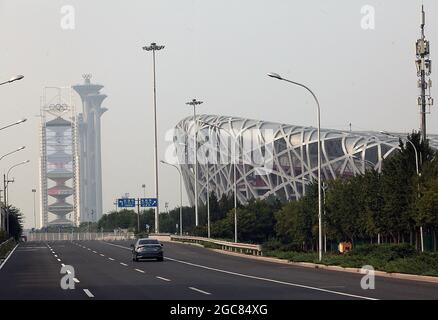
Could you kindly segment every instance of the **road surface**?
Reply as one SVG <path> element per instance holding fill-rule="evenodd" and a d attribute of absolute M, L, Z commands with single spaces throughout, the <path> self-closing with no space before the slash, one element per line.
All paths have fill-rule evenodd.
<path fill-rule="evenodd" d="M 438 299 L 438 284 L 411 281 L 377 277 L 375 290 L 361 290 L 360 281 L 363 275 L 285 265 L 222 254 L 196 246 L 168 242 L 164 244 L 165 260 L 161 262 L 150 261 L 136 262 L 131 261 L 130 241 L 107 242 L 92 241 L 37 242 L 20 244 L 0 270 L 0 300 L 11 299 L 36 299 L 77 300 L 103 299 L 118 300 L 122 299 L 193 300 L 268 300 L 325 299 L 336 300 L 343 299 L 352 300 L 389 299 Z M 64 275 L 60 273 L 62 265 L 74 266 L 75 290 L 63 290 L 59 283 Z"/>

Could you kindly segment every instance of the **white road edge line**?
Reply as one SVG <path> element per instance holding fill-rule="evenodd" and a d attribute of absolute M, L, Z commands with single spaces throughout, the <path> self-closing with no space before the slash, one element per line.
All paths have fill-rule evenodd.
<path fill-rule="evenodd" d="M 344 296 L 348 297 L 376 301 L 380 299 L 368 297 L 351 294 L 319 288 L 310 286 L 303 285 L 287 282 L 271 279 L 253 276 L 239 273 L 200 265 L 184 261 L 174 259 L 166 257 L 165 259 L 176 262 L 204 269 L 223 273 L 237 276 L 269 282 L 290 286 L 302 288 L 317 291 Z M 104 242 L 103 243 L 131 251 L 131 248 L 126 247 L 110 243 Z"/>
<path fill-rule="evenodd" d="M 83 290 L 87 295 L 88 297 L 93 298 L 94 298 L 94 295 L 87 289 L 83 289 Z"/>
<path fill-rule="evenodd" d="M 211 293 L 198 289 L 194 287 L 189 287 L 189 289 L 190 289 L 197 292 L 207 295 L 211 295 Z"/>
<path fill-rule="evenodd" d="M 164 281 L 170 282 L 172 280 L 162 277 L 156 276 L 156 278 Z"/>
<path fill-rule="evenodd" d="M 19 245 L 18 243 L 14 248 L 9 254 L 7 257 L 0 266 L 0 271 L 12 255 L 16 249 Z"/>

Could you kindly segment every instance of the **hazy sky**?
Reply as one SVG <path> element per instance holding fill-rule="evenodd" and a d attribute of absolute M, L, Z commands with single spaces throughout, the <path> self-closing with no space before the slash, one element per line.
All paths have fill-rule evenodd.
<path fill-rule="evenodd" d="M 82 73 L 93 73 L 93 81 L 105 86 L 102 92 L 109 96 L 103 105 L 110 110 L 102 116 L 102 155 L 104 212 L 113 208 L 114 199 L 125 193 L 141 197 L 144 182 L 149 196 L 153 191 L 152 57 L 140 48 L 154 41 L 166 45 L 166 49 L 158 53 L 157 66 L 160 158 L 168 145 L 164 141 L 165 132 L 192 112 L 184 103 L 193 97 L 206 102 L 198 109 L 201 113 L 231 115 L 301 125 L 315 125 L 315 109 L 311 97 L 303 90 L 269 78 L 265 74 L 273 71 L 311 86 L 319 97 L 322 108 L 322 127 L 346 129 L 351 121 L 354 130 L 382 130 L 406 132 L 420 127 L 416 98 L 415 42 L 419 35 L 421 1 L 376 0 L 306 0 L 171 0 L 74 0 L 68 1 L 46 0 L 0 0 L 0 81 L 16 74 L 25 74 L 24 80 L 0 88 L 2 111 L 1 126 L 25 117 L 30 118 L 26 124 L 0 132 L 1 154 L 26 144 L 27 149 L 1 161 L 1 170 L 5 171 L 13 164 L 30 158 L 31 164 L 16 169 L 12 175 L 17 181 L 10 185 L 10 202 L 22 209 L 26 216 L 26 227 L 33 226 L 33 198 L 31 190 L 39 185 L 39 119 L 40 97 L 44 86 L 66 86 L 82 82 Z M 160 167 L 161 203 L 169 202 L 171 209 L 178 204 L 178 180 L 174 168 Z M 427 35 L 432 44 L 432 58 L 438 58 L 438 1 L 425 0 L 427 15 Z M 61 7 L 71 4 L 75 10 L 75 30 L 61 29 Z M 361 9 L 365 4 L 375 7 L 375 30 L 363 30 Z M 438 112 L 435 107 L 428 119 L 429 133 L 438 133 Z M 438 88 L 432 94 L 438 98 Z M 438 72 L 431 79 L 438 79 Z"/>

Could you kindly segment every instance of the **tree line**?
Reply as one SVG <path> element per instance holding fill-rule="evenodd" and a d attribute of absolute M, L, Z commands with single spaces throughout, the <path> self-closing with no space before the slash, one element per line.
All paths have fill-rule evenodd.
<path fill-rule="evenodd" d="M 418 151 L 420 176 L 416 171 L 415 151 L 411 144 L 400 141 L 400 149 L 383 161 L 381 172 L 370 170 L 355 176 L 326 181 L 323 221 L 324 235 L 330 248 L 336 248 L 340 241 L 349 241 L 354 245 L 364 243 L 410 243 L 420 249 L 421 229 L 428 248 L 437 250 L 438 212 L 438 165 L 437 152 L 430 147 L 427 141 L 421 141 L 420 134 L 414 132 L 408 138 L 415 146 Z M 284 202 L 272 197 L 262 200 L 251 200 L 246 204 L 239 204 L 237 209 L 238 231 L 238 241 L 263 244 L 271 248 L 294 251 L 317 251 L 318 240 L 318 184 L 313 182 L 305 196 L 297 200 Z M 211 237 L 221 239 L 232 240 L 234 236 L 234 204 L 232 194 L 224 195 L 219 199 L 211 192 L 210 199 Z M 195 227 L 194 207 L 183 207 L 183 230 L 185 234 L 207 236 L 207 208 L 202 204 L 199 208 L 199 226 Z M 138 215 L 133 211 L 125 210 L 118 213 L 113 212 L 99 220 L 97 227 L 111 230 L 116 227 L 136 229 Z M 160 215 L 160 232 L 179 233 L 179 207 Z M 145 224 L 149 224 L 153 233 L 154 217 L 153 209 L 140 213 L 141 229 L 144 230 Z"/>

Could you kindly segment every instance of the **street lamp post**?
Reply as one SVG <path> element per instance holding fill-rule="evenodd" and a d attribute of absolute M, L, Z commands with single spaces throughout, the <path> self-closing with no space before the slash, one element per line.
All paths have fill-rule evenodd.
<path fill-rule="evenodd" d="M 197 179 L 198 177 L 197 170 L 198 172 L 197 149 L 197 143 L 198 145 L 197 138 L 198 124 L 196 112 L 196 106 L 200 106 L 203 102 L 195 99 L 191 99 L 193 100 L 185 104 L 193 107 L 194 117 L 194 146 L 195 144 L 194 151 L 194 178 L 195 200 L 195 225 L 198 226 L 199 224 L 198 202 L 198 189 L 197 187 L 198 183 Z"/>
<path fill-rule="evenodd" d="M 36 189 L 32 189 L 33 197 L 33 204 L 34 222 L 35 232 L 37 228 L 36 208 L 36 194 L 37 190 Z"/>
<path fill-rule="evenodd" d="M 27 119 L 25 118 L 21 120 L 20 120 L 8 125 L 4 126 L 0 128 L 0 131 L 14 126 L 21 124 L 27 121 Z"/>
<path fill-rule="evenodd" d="M 303 84 L 286 79 L 282 78 L 279 74 L 273 73 L 269 73 L 268 76 L 272 78 L 288 82 L 295 85 L 303 88 L 310 92 L 314 99 L 316 103 L 317 107 L 317 113 L 318 135 L 318 209 L 319 231 L 319 246 L 318 250 L 319 256 L 319 261 L 322 261 L 322 211 L 321 178 L 321 129 L 320 124 L 321 116 L 320 105 L 318 100 L 316 96 L 311 89 L 304 85 Z"/>
<path fill-rule="evenodd" d="M 169 163 L 162 160 L 161 159 L 161 163 L 174 167 L 178 172 L 179 174 L 179 184 L 180 202 L 180 223 L 179 228 L 180 234 L 182 237 L 183 233 L 183 225 L 182 212 L 183 208 L 182 199 L 182 173 L 179 167 L 175 165 Z"/>
<path fill-rule="evenodd" d="M 211 225 L 210 218 L 210 202 L 209 185 L 210 181 L 209 180 L 209 152 L 207 149 L 206 154 L 206 165 L 207 169 L 206 180 L 206 188 L 207 200 L 206 198 L 207 204 L 207 235 L 209 239 L 211 236 Z"/>
<path fill-rule="evenodd" d="M 421 176 L 421 174 L 419 170 L 419 154 L 417 149 L 414 143 L 408 139 L 405 140 L 413 147 L 415 153 L 416 167 L 416 172 L 419 179 Z M 420 226 L 420 233 L 421 247 L 421 251 L 424 252 L 424 241 L 423 230 L 423 226 Z M 401 137 L 387 132 L 386 131 L 382 131 L 379 133 L 395 138 L 402 139 Z M 418 197 L 420 197 L 420 187 L 418 183 Z"/>
<path fill-rule="evenodd" d="M 9 183 L 14 181 L 9 180 L 9 175 L 12 170 L 13 169 L 19 166 L 26 164 L 30 162 L 30 160 L 26 160 L 26 161 L 21 162 L 10 167 L 5 176 L 4 174 L 4 197 L 6 209 L 6 230 L 9 235 L 9 207 L 8 209 L 9 203 L 8 205 L 9 197 L 8 195 L 9 191 Z M 24 149 L 24 147 L 19 149 L 20 150 Z"/>
<path fill-rule="evenodd" d="M 13 82 L 18 81 L 24 78 L 24 76 L 22 75 L 18 75 L 16 76 L 15 76 L 8 80 L 0 83 L 0 85 L 9 84 Z"/>
<path fill-rule="evenodd" d="M 0 161 L 4 159 L 6 157 L 22 150 L 25 149 L 25 146 L 22 147 L 17 149 L 8 153 L 7 153 L 0 157 Z"/>
<path fill-rule="evenodd" d="M 157 200 L 157 205 L 155 208 L 155 232 L 159 233 L 159 201 L 158 197 L 159 189 L 158 191 L 159 186 L 158 179 L 158 141 L 157 134 L 158 136 L 157 123 L 157 114 L 156 91 L 156 51 L 160 51 L 166 47 L 155 43 L 151 43 L 151 45 L 143 47 L 143 50 L 148 51 L 152 51 L 153 55 L 153 92 L 154 114 L 154 155 L 155 177 L 155 196 Z"/>
<path fill-rule="evenodd" d="M 237 220 L 237 171 L 237 163 L 236 159 L 237 155 L 237 147 L 238 141 L 237 137 L 234 137 L 231 132 L 217 125 L 206 122 L 202 122 L 202 124 L 210 126 L 223 131 L 227 133 L 230 137 L 232 139 L 234 138 L 234 153 L 235 157 L 234 161 L 233 170 L 234 198 L 234 242 L 236 243 L 238 242 L 237 225 L 238 221 Z"/>

